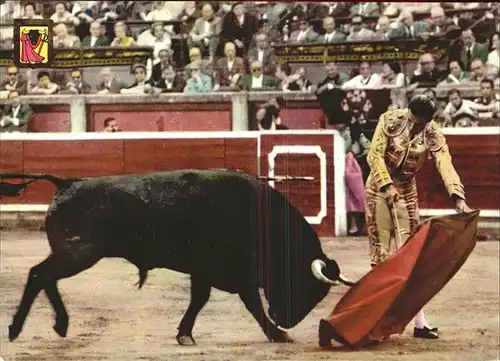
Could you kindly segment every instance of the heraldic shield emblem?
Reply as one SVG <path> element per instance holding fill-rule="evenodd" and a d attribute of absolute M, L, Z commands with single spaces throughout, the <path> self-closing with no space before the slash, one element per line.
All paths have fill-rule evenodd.
<path fill-rule="evenodd" d="M 44 19 L 15 19 L 14 23 L 15 29 L 14 40 L 14 62 L 17 67 L 22 68 L 47 68 L 51 67 L 53 60 L 53 24 L 52 20 Z"/>

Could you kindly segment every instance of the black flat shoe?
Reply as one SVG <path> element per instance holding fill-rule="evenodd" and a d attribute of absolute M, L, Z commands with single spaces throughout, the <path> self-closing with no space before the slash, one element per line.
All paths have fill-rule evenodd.
<path fill-rule="evenodd" d="M 438 339 L 439 337 L 438 333 L 437 332 L 437 328 L 428 329 L 430 328 L 425 327 L 421 329 L 415 327 L 414 330 L 414 337 L 418 338 L 431 339 Z"/>

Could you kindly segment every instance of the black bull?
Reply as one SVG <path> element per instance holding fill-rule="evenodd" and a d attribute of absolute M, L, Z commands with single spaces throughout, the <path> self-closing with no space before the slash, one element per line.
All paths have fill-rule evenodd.
<path fill-rule="evenodd" d="M 254 177 L 241 172 L 222 169 L 209 170 L 187 170 L 135 175 L 127 175 L 80 179 L 65 179 L 47 175 L 0 174 L 0 179 L 30 179 L 26 183 L 16 184 L 0 181 L 0 196 L 17 196 L 31 181 L 44 179 L 56 184 L 57 191 L 48 210 L 45 226 L 52 253 L 43 262 L 31 268 L 20 305 L 9 328 L 9 337 L 11 341 L 18 337 L 34 300 L 40 291 L 44 290 L 56 313 L 55 331 L 62 337 L 66 336 L 69 318 L 57 288 L 57 281 L 74 275 L 91 267 L 104 257 L 122 257 L 139 268 L 139 289 L 144 284 L 149 270 L 161 267 L 191 275 L 191 298 L 189 306 L 179 325 L 177 339 L 180 344 L 193 344 L 192 331 L 196 317 L 209 298 L 212 287 L 231 293 L 237 293 L 248 310 L 255 318 L 270 341 L 281 342 L 291 341 L 285 332 L 276 327 L 290 328 L 295 326 L 328 294 L 330 287 L 339 281 L 351 285 L 341 274 L 338 265 L 324 254 L 315 231 L 295 207 L 291 205 L 281 193 Z M 274 324 L 265 315 L 258 288 L 262 288 L 269 303 L 268 313 Z"/>

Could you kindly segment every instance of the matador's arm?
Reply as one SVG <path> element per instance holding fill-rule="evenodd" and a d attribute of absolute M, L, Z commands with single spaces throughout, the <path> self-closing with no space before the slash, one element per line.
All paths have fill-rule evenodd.
<path fill-rule="evenodd" d="M 438 124 L 433 121 L 429 125 L 426 136 L 426 140 L 434 160 L 435 165 L 451 198 L 455 196 L 465 200 L 465 194 L 464 187 L 458 174 L 453 166 L 452 159 L 445 137 Z"/>
<path fill-rule="evenodd" d="M 386 119 L 386 114 L 382 114 L 380 118 L 374 133 L 370 149 L 367 156 L 367 162 L 379 190 L 386 186 L 393 184 L 391 177 L 385 162 L 385 153 L 387 146 L 388 138 L 384 130 Z"/>

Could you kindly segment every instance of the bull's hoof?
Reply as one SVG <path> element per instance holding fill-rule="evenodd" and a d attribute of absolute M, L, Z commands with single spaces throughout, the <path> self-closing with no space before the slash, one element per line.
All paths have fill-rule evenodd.
<path fill-rule="evenodd" d="M 60 319 L 62 320 L 56 319 L 56 322 L 53 328 L 56 333 L 61 337 L 66 337 L 68 328 L 68 320 L 67 318 L 65 319 Z"/>
<path fill-rule="evenodd" d="M 192 346 L 196 345 L 196 343 L 192 336 L 188 335 L 178 335 L 176 338 L 178 343 L 183 346 Z"/>
<path fill-rule="evenodd" d="M 17 339 L 22 330 L 22 326 L 17 324 L 13 324 L 9 326 L 9 341 L 11 342 Z"/>
<path fill-rule="evenodd" d="M 286 332 L 279 330 L 277 330 L 276 334 L 273 336 L 272 341 L 272 342 L 281 343 L 293 343 L 294 341 Z"/>

